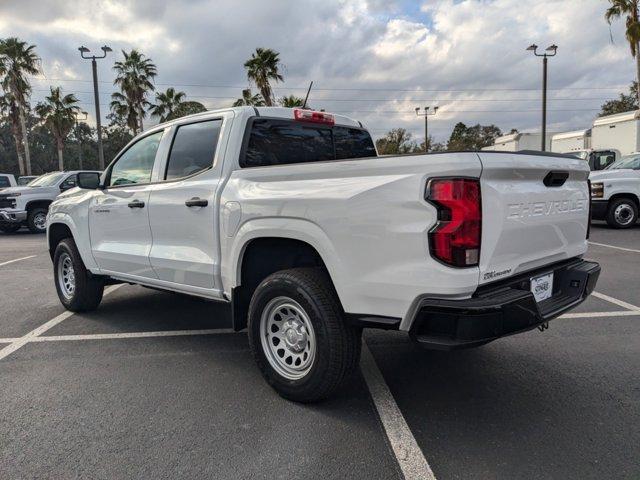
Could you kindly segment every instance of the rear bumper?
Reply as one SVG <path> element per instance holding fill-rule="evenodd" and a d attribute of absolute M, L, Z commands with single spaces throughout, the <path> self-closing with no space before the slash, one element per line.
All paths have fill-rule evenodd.
<path fill-rule="evenodd" d="M 490 285 L 479 288 L 472 298 L 464 300 L 422 299 L 416 311 L 409 334 L 414 341 L 428 348 L 447 350 L 478 346 L 502 337 L 530 330 L 558 316 L 582 302 L 594 289 L 600 273 L 600 267 L 597 263 L 580 260 L 573 260 L 550 266 Z M 530 278 L 554 271 L 553 296 L 537 304 L 530 290 Z"/>
<path fill-rule="evenodd" d="M 18 210 L 0 210 L 0 223 L 19 223 L 24 222 L 27 218 L 27 212 Z"/>
<path fill-rule="evenodd" d="M 606 217 L 608 202 L 607 200 L 592 200 L 591 203 L 591 216 L 593 220 L 604 220 Z"/>

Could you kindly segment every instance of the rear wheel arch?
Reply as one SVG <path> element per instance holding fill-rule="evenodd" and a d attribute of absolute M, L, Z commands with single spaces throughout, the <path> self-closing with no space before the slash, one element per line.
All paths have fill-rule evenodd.
<path fill-rule="evenodd" d="M 640 200 L 637 195 L 636 195 L 632 193 L 617 193 L 613 195 L 612 195 L 608 201 L 609 206 L 613 201 L 620 199 L 629 199 L 633 201 L 638 209 L 640 209 Z"/>
<path fill-rule="evenodd" d="M 233 325 L 235 330 L 240 330 L 246 327 L 249 303 L 254 291 L 263 280 L 273 273 L 294 268 L 316 268 L 325 272 L 331 281 L 331 275 L 327 266 L 321 255 L 315 247 L 302 240 L 285 237 L 258 237 L 250 240 L 245 244 L 238 260 L 237 284 L 232 291 L 233 315 Z M 335 290 L 333 283 L 331 287 Z"/>

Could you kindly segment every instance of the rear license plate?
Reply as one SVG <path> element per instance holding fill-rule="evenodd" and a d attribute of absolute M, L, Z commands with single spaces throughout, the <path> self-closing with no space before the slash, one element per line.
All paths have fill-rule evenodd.
<path fill-rule="evenodd" d="M 541 276 L 531 278 L 531 290 L 537 303 L 549 298 L 552 296 L 553 286 L 553 273 L 549 273 Z"/>

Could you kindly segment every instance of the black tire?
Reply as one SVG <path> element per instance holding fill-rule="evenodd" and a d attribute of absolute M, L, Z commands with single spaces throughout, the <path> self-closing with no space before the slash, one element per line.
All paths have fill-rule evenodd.
<path fill-rule="evenodd" d="M 0 225 L 0 231 L 4 233 L 14 233 L 18 231 L 21 227 L 21 225 L 19 224 L 6 224 L 4 225 Z"/>
<path fill-rule="evenodd" d="M 74 241 L 70 238 L 64 238 L 57 246 L 54 255 L 54 280 L 59 299 L 66 309 L 76 312 L 88 311 L 95 310 L 99 305 L 103 297 L 104 283 L 102 279 L 94 276 L 86 269 L 78 251 Z M 59 273 L 60 263 L 67 258 L 70 259 L 74 275 L 74 291 L 70 293 L 61 285 L 62 281 L 59 277 Z"/>
<path fill-rule="evenodd" d="M 45 208 L 39 207 L 35 207 L 28 211 L 27 221 L 27 225 L 29 229 L 32 233 L 46 233 L 46 225 L 42 224 L 40 221 L 42 214 L 46 217 L 48 210 Z"/>
<path fill-rule="evenodd" d="M 361 347 L 361 330 L 346 323 L 343 311 L 328 274 L 317 268 L 295 268 L 274 273 L 265 279 L 255 290 L 249 306 L 248 323 L 249 342 L 254 357 L 266 381 L 284 398 L 303 403 L 315 402 L 326 398 L 336 391 L 358 366 Z M 304 311 L 312 325 L 316 344 L 314 358 L 309 370 L 302 378 L 292 380 L 287 378 L 274 369 L 264 350 L 261 332 L 261 319 L 264 311 L 273 300 L 283 297 L 294 300 Z"/>
<path fill-rule="evenodd" d="M 607 210 L 606 221 L 610 227 L 618 229 L 626 229 L 635 226 L 638 219 L 638 208 L 633 200 L 626 198 L 619 198 L 610 202 Z"/>

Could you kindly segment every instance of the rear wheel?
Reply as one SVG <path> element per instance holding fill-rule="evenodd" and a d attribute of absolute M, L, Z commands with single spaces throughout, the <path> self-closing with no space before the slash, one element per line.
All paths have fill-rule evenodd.
<path fill-rule="evenodd" d="M 638 219 L 638 208 L 635 203 L 630 199 L 624 198 L 620 198 L 610 202 L 607 212 L 606 220 L 609 226 L 619 229 L 625 229 L 634 226 Z"/>
<path fill-rule="evenodd" d="M 27 225 L 30 231 L 34 233 L 46 233 L 46 226 L 47 208 L 37 207 L 29 210 L 27 218 Z"/>
<path fill-rule="evenodd" d="M 361 345 L 361 330 L 347 324 L 336 294 L 327 274 L 316 268 L 297 268 L 274 273 L 266 278 L 257 288 L 250 303 L 248 328 L 250 345 L 254 357 L 265 379 L 284 398 L 301 402 L 314 402 L 328 397 L 349 377 L 358 364 Z"/>
<path fill-rule="evenodd" d="M 21 225 L 19 224 L 8 224 L 6 225 L 0 225 L 0 231 L 4 233 L 14 233 L 18 231 L 21 227 Z"/>
<path fill-rule="evenodd" d="M 101 279 L 94 276 L 85 268 L 74 241 L 69 237 L 60 242 L 56 248 L 54 256 L 54 274 L 56 289 L 61 303 L 69 310 L 76 312 L 93 310 L 98 307 L 102 299 L 104 288 L 104 283 Z"/>

